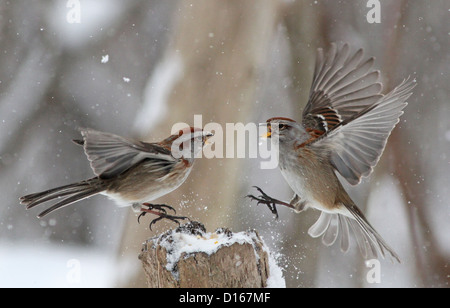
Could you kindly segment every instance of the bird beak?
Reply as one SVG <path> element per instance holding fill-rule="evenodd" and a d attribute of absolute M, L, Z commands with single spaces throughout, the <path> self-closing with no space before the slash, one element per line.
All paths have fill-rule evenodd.
<path fill-rule="evenodd" d="M 266 138 L 270 138 L 272 133 L 269 131 L 268 132 L 262 135 L 261 134 L 261 138 L 268 139 Z"/>
<path fill-rule="evenodd" d="M 209 141 L 209 137 L 210 139 L 213 135 L 214 137 L 214 134 L 210 132 L 206 132 L 204 133 L 205 141 L 205 145 L 208 145 L 213 143 L 214 142 Z"/>
<path fill-rule="evenodd" d="M 271 127 L 268 123 L 264 123 L 259 125 L 260 126 L 266 126 L 267 130 L 267 132 L 261 135 L 260 138 L 266 139 L 270 138 L 272 133 L 271 131 Z"/>

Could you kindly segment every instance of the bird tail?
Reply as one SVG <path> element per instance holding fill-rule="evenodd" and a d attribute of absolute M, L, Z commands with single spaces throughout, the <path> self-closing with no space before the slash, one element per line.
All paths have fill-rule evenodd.
<path fill-rule="evenodd" d="M 330 246 L 334 244 L 339 236 L 341 236 L 341 241 L 340 245 L 343 252 L 347 252 L 349 248 L 349 230 L 351 229 L 355 236 L 356 241 L 364 258 L 367 259 L 377 258 L 380 253 L 383 258 L 386 258 L 386 251 L 393 258 L 391 259 L 401 263 L 399 256 L 389 246 L 370 224 L 359 209 L 354 205 L 352 206 L 346 206 L 351 217 L 341 214 L 322 212 L 321 215 L 317 221 L 308 231 L 309 235 L 315 238 L 322 236 L 322 241 L 326 246 Z"/>
<path fill-rule="evenodd" d="M 52 212 L 76 202 L 101 192 L 105 190 L 105 187 L 102 181 L 98 178 L 93 178 L 91 179 L 72 184 L 61 186 L 41 192 L 27 195 L 20 198 L 20 203 L 25 205 L 28 210 L 42 203 L 58 198 L 68 196 L 41 213 L 36 217 L 41 218 Z"/>

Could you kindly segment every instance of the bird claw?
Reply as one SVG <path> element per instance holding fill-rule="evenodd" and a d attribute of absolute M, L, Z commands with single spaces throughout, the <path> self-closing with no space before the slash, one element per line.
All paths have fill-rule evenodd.
<path fill-rule="evenodd" d="M 176 214 L 176 210 L 171 206 L 164 204 L 156 204 L 144 203 L 141 205 L 147 206 L 149 210 L 158 210 L 164 213 L 165 214 L 168 212 L 164 209 L 166 209 L 170 210 L 174 212 L 174 214 Z"/>
<path fill-rule="evenodd" d="M 280 204 L 281 201 L 280 201 L 269 196 L 265 193 L 262 190 L 262 189 L 256 186 L 252 186 L 257 189 L 261 194 L 258 198 L 253 195 L 249 195 L 245 196 L 253 200 L 257 201 L 257 205 L 264 204 L 268 207 L 271 212 L 271 213 L 275 215 L 275 219 L 279 218 L 278 212 L 276 206 L 276 204 Z"/>
<path fill-rule="evenodd" d="M 137 220 L 140 225 L 140 218 L 146 215 L 146 212 L 141 212 L 137 219 Z"/>
<path fill-rule="evenodd" d="M 159 221 L 163 219 L 167 219 L 177 223 L 179 226 L 180 224 L 179 220 L 183 220 L 188 219 L 189 221 L 191 220 L 187 217 L 181 216 L 168 215 L 166 209 L 173 211 L 175 215 L 176 214 L 176 210 L 172 207 L 168 205 L 162 204 L 157 204 L 143 203 L 143 205 L 148 207 L 148 209 L 141 208 L 142 213 L 138 216 L 138 223 L 140 223 L 140 218 L 144 216 L 148 213 L 150 213 L 159 216 L 151 221 L 149 225 L 150 230 L 152 230 L 152 226 Z"/>
<path fill-rule="evenodd" d="M 163 219 L 167 219 L 176 223 L 177 223 L 179 227 L 181 225 L 179 220 L 187 220 L 191 221 L 188 217 L 182 216 L 176 216 L 164 214 L 160 213 L 162 214 L 158 217 L 152 220 L 149 225 L 149 229 L 152 230 L 152 225 L 153 225 L 157 222 Z"/>

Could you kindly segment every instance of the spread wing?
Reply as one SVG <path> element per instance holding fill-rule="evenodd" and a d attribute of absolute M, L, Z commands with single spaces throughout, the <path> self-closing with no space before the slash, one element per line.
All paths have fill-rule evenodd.
<path fill-rule="evenodd" d="M 385 147 L 388 138 L 395 125 L 399 122 L 399 118 L 403 113 L 403 108 L 407 105 L 406 101 L 412 93 L 411 91 L 416 86 L 415 82 L 407 79 L 392 91 L 378 100 L 375 104 L 357 114 L 352 118 L 347 119 L 337 126 L 316 140 L 312 145 L 326 147 L 330 152 L 330 160 L 335 169 L 351 184 L 355 185 L 359 183 L 361 178 L 369 175 L 374 167 L 377 163 Z"/>
<path fill-rule="evenodd" d="M 153 159 L 157 162 L 174 163 L 177 161 L 172 156 L 169 150 L 154 144 L 131 140 L 114 134 L 101 132 L 90 129 L 81 129 L 83 140 L 73 140 L 78 144 L 83 145 L 85 153 L 95 174 L 102 178 L 109 178 L 120 174 L 134 166 L 137 163 L 145 159 Z"/>
<path fill-rule="evenodd" d="M 328 53 L 325 55 L 322 49 L 318 49 L 316 60 L 316 64 L 309 99 L 303 113 L 302 125 L 309 131 L 313 131 L 319 135 L 327 132 L 331 130 L 342 122 L 348 120 L 375 103 L 383 96 L 380 93 L 382 89 L 382 84 L 378 81 L 380 72 L 372 69 L 374 58 L 363 60 L 363 50 L 359 49 L 355 54 L 350 54 L 348 45 L 344 44 L 340 47 L 333 43 Z"/>
<path fill-rule="evenodd" d="M 308 102 L 303 112 L 302 124 L 314 139 L 309 146 L 324 147 L 331 153 L 330 160 L 335 169 L 352 185 L 358 184 L 362 176 L 368 176 L 378 161 L 385 147 L 387 139 L 403 113 L 402 109 L 407 105 L 406 101 L 415 85 L 410 81 L 406 80 L 391 92 L 385 96 L 381 94 L 382 84 L 378 81 L 380 72 L 372 69 L 374 58 L 363 60 L 363 52 L 361 48 L 352 55 L 349 51 L 349 47 L 346 43 L 339 47 L 333 43 L 330 49 L 325 55 L 322 49 L 318 49 L 316 61 L 316 65 Z"/>

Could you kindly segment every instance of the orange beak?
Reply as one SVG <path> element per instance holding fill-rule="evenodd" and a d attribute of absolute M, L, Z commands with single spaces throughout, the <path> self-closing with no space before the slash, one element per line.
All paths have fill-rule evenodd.
<path fill-rule="evenodd" d="M 271 131 L 271 127 L 270 124 L 266 123 L 263 125 L 266 125 L 267 129 L 267 132 L 260 136 L 261 138 L 266 139 L 270 138 L 272 133 Z"/>
<path fill-rule="evenodd" d="M 262 135 L 261 137 L 265 139 L 270 138 L 272 133 L 269 131 L 268 132 Z"/>

